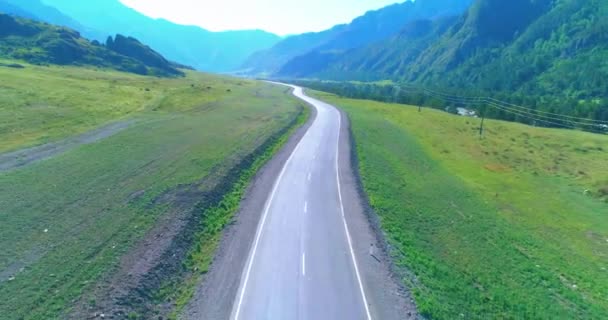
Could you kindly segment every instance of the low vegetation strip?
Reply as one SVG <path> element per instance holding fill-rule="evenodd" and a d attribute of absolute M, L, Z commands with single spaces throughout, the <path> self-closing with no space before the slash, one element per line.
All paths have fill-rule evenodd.
<path fill-rule="evenodd" d="M 45 117 L 24 107 L 20 99 L 9 99 L 0 112 L 18 113 L 15 123 L 6 121 L 0 124 L 3 148 L 15 149 L 67 137 L 107 122 L 128 118 L 141 122 L 103 140 L 78 147 L 46 160 L 0 174 L 0 249 L 0 313 L 3 319 L 46 319 L 63 318 L 79 298 L 86 296 L 85 318 L 91 316 L 98 302 L 107 297 L 87 295 L 112 274 L 119 271 L 137 244 L 150 235 L 149 230 L 169 217 L 182 217 L 200 202 L 200 196 L 210 192 L 233 168 L 293 121 L 302 105 L 280 88 L 257 82 L 210 76 L 191 72 L 183 79 L 163 79 L 136 76 L 122 73 L 73 68 L 41 67 L 28 66 L 24 69 L 13 69 L 11 81 L 2 82 L 2 91 L 31 76 L 41 79 L 43 84 L 34 95 L 38 101 L 54 101 L 62 116 L 54 117 L 55 111 Z M 170 247 L 173 239 L 161 236 L 153 247 Z M 6 90 L 15 97 L 27 96 L 22 89 Z M 53 79 L 62 84 L 56 93 Z M 134 280 L 127 277 L 125 283 L 131 285 Z M 168 239 L 169 244 L 159 243 L 160 239 Z"/>
<path fill-rule="evenodd" d="M 606 165 L 608 137 L 574 131 L 539 128 L 492 120 L 486 122 L 486 134 L 479 140 L 479 119 L 455 116 L 439 111 L 394 104 L 340 98 L 331 94 L 315 93 L 318 97 L 344 109 L 351 119 L 363 186 L 388 238 L 396 264 L 405 269 L 403 281 L 412 291 L 421 315 L 433 319 L 481 319 L 496 318 L 519 319 L 598 319 L 608 317 L 608 224 L 606 218 L 608 211 L 608 172 Z"/>

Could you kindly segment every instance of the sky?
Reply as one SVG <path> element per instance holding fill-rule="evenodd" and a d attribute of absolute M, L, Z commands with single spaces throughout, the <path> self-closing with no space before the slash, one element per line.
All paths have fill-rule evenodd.
<path fill-rule="evenodd" d="M 406 1 L 384 0 L 119 0 L 126 5 L 152 18 L 163 18 L 181 24 L 196 25 L 212 31 L 259 29 L 282 35 L 296 34 L 313 31 L 319 31 L 327 29 L 337 24 L 349 22 L 369 10 L 378 9 L 389 4 Z"/>

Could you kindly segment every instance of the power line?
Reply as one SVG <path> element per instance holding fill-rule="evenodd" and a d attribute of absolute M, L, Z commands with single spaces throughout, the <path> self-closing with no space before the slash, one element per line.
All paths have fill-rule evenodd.
<path fill-rule="evenodd" d="M 512 109 L 509 109 L 501 106 L 497 104 L 489 104 L 489 106 L 508 113 L 512 114 L 532 120 L 560 127 L 564 127 L 568 128 L 575 129 L 575 127 L 570 125 L 567 125 L 563 123 L 560 123 L 549 120 L 543 119 L 539 119 L 524 113 L 519 112 Z"/>
<path fill-rule="evenodd" d="M 593 124 L 581 122 L 550 117 L 543 115 L 535 115 L 528 112 L 510 108 L 489 101 L 487 105 L 503 108 L 500 110 L 507 110 L 513 112 L 517 112 L 523 116 L 530 118 L 534 120 L 543 121 L 558 121 L 565 122 L 582 126 L 590 126 L 592 127 L 597 125 Z"/>
<path fill-rule="evenodd" d="M 586 128 L 593 129 L 608 128 L 608 122 L 601 120 L 597 120 L 581 117 L 560 114 L 552 112 L 539 110 L 496 99 L 491 97 L 475 96 L 464 96 L 456 95 L 407 84 L 392 85 L 376 85 L 379 86 L 392 88 L 394 95 L 403 91 L 407 94 L 417 94 L 451 103 L 478 107 L 485 106 L 529 120 L 546 124 L 546 125 L 576 129 Z"/>
<path fill-rule="evenodd" d="M 554 113 L 546 111 L 539 110 L 528 108 L 499 100 L 489 97 L 485 99 L 496 102 L 499 102 L 503 104 L 508 105 L 512 107 L 525 109 L 532 110 L 537 113 L 546 114 L 554 116 L 572 119 L 583 121 L 595 122 L 600 124 L 604 124 L 605 122 L 604 121 L 585 118 L 571 116 Z"/>
<path fill-rule="evenodd" d="M 604 121 L 572 116 L 564 115 L 551 112 L 534 109 L 499 100 L 491 97 L 471 97 L 454 95 L 409 85 L 403 85 L 410 91 L 415 91 L 431 97 L 454 103 L 474 105 L 479 105 L 484 104 L 501 110 L 505 112 L 509 112 L 532 120 L 563 127 L 577 128 L 571 124 L 587 127 L 595 127 L 608 126 L 608 123 Z M 567 125 L 562 122 L 567 122 L 571 125 Z"/>

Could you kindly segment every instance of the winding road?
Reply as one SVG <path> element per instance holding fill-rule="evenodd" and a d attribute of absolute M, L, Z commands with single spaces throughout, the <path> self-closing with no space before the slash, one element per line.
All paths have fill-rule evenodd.
<path fill-rule="evenodd" d="M 372 319 L 366 297 L 366 290 L 360 274 L 347 220 L 345 216 L 339 169 L 338 152 L 341 124 L 341 113 L 333 106 L 305 95 L 300 87 L 293 87 L 295 96 L 311 104 L 318 112 L 315 120 L 294 150 L 283 167 L 266 202 L 241 278 L 230 317 L 235 320 L 262 319 L 268 320 L 301 319 L 367 319 Z"/>

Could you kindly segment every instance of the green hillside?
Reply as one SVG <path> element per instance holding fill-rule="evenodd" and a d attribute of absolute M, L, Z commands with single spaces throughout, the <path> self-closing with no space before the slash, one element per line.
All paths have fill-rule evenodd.
<path fill-rule="evenodd" d="M 107 45 L 103 45 L 96 41 L 92 42 L 81 37 L 79 33 L 73 30 L 36 21 L 4 14 L 0 14 L 0 57 L 17 59 L 36 64 L 85 65 L 109 68 L 145 75 L 170 76 L 184 75 L 177 67 L 182 67 L 168 61 L 162 56 L 133 38 L 127 38 L 120 35 L 116 36 L 116 40 L 109 38 Z"/>
<path fill-rule="evenodd" d="M 606 162 L 608 155 L 608 136 L 568 130 L 537 128 L 509 122 L 486 120 L 486 132 L 483 139 L 478 138 L 479 119 L 455 116 L 438 110 L 424 109 L 420 112 L 413 106 L 340 98 L 332 94 L 316 93 L 318 97 L 343 109 L 350 117 L 363 186 L 371 205 L 378 216 L 396 265 L 402 269 L 401 279 L 413 294 L 418 311 L 427 319 L 604 319 L 608 317 L 608 219 L 608 172 Z"/>

